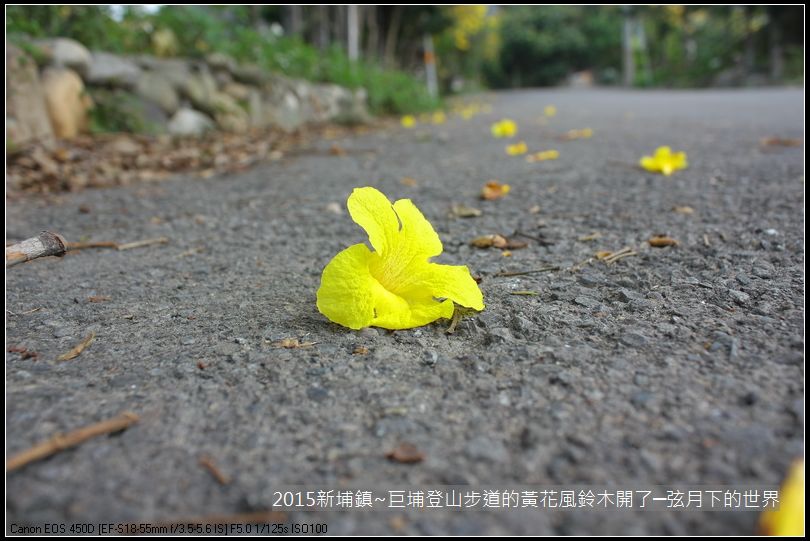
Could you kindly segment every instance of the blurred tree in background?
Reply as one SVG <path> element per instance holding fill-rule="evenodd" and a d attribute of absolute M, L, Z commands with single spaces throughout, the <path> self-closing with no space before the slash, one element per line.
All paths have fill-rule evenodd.
<path fill-rule="evenodd" d="M 446 93 L 489 86 L 494 88 L 563 84 L 573 73 L 587 71 L 595 83 L 614 84 L 622 81 L 622 72 L 631 75 L 628 83 L 638 86 L 674 86 L 741 85 L 803 81 L 804 15 L 803 6 L 504 6 L 463 5 L 451 6 L 357 6 L 356 10 L 344 5 L 300 6 L 259 5 L 247 6 L 164 6 L 152 11 L 142 6 L 6 6 L 6 27 L 8 36 L 49 37 L 72 37 L 92 49 L 123 53 L 151 53 L 163 56 L 203 57 L 212 52 L 224 52 L 239 61 L 254 64 L 292 76 L 368 89 L 371 107 L 380 113 L 430 110 L 439 104 L 424 90 L 424 39 L 430 35 L 435 45 L 441 87 Z M 349 60 L 348 50 L 357 50 L 358 61 Z"/>

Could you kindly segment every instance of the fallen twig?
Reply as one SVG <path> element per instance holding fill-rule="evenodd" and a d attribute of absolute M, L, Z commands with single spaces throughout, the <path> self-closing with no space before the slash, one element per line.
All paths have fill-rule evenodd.
<path fill-rule="evenodd" d="M 40 460 L 64 450 L 75 446 L 89 439 L 105 434 L 119 432 L 139 421 L 139 416 L 131 412 L 124 412 L 117 417 L 75 430 L 63 435 L 58 434 L 53 437 L 7 459 L 6 468 L 7 472 L 17 469 L 32 462 Z"/>
<path fill-rule="evenodd" d="M 506 272 L 500 272 L 495 274 L 494 276 L 499 277 L 508 277 L 519 276 L 537 273 L 548 272 L 560 270 L 560 266 L 550 266 L 541 268 L 524 271 Z"/>
<path fill-rule="evenodd" d="M 218 467 L 211 457 L 207 455 L 203 455 L 199 460 L 199 464 L 205 468 L 221 485 L 227 485 L 231 483 L 231 478 L 222 472 Z"/>
<path fill-rule="evenodd" d="M 99 242 L 72 242 L 68 243 L 67 247 L 69 251 L 73 251 L 82 249 L 93 248 L 107 248 L 118 249 L 118 243 L 110 241 L 101 241 Z"/>
<path fill-rule="evenodd" d="M 554 242 L 546 239 L 542 236 L 538 236 L 525 233 L 519 230 L 515 230 L 512 236 L 519 236 L 531 239 L 537 242 L 542 246 L 550 246 L 555 244 Z"/>
<path fill-rule="evenodd" d="M 95 337 L 95 333 L 93 330 L 88 336 L 73 348 L 64 354 L 57 358 L 58 361 L 65 361 L 70 360 L 76 357 L 82 353 L 93 341 Z"/>
<path fill-rule="evenodd" d="M 38 307 L 22 312 L 16 313 L 10 310 L 6 309 L 6 311 L 9 315 L 14 316 L 28 315 L 29 314 L 34 313 L 43 309 L 42 307 Z"/>
<path fill-rule="evenodd" d="M 169 242 L 169 239 L 166 237 L 161 237 L 157 238 L 149 239 L 127 243 L 118 245 L 117 248 L 120 251 L 132 249 L 155 244 L 165 244 Z"/>
<path fill-rule="evenodd" d="M 461 311 L 457 308 L 456 308 L 453 315 L 450 326 L 446 329 L 445 334 L 453 334 L 461 318 Z"/>
<path fill-rule="evenodd" d="M 70 251 L 92 248 L 104 248 L 115 249 L 119 251 L 132 249 L 155 244 L 165 244 L 169 242 L 168 237 L 160 237 L 158 238 L 148 239 L 126 243 L 120 243 L 112 241 L 82 242 L 68 243 L 66 248 Z"/>
<path fill-rule="evenodd" d="M 625 257 L 639 255 L 629 247 L 626 247 L 622 249 L 607 256 L 601 259 L 608 265 L 613 263 Z"/>
<path fill-rule="evenodd" d="M 41 257 L 51 256 L 55 256 L 59 257 L 64 256 L 67 251 L 67 244 L 64 238 L 59 234 L 48 231 L 43 231 L 39 236 L 27 239 L 19 243 L 6 247 L 6 268 Z"/>

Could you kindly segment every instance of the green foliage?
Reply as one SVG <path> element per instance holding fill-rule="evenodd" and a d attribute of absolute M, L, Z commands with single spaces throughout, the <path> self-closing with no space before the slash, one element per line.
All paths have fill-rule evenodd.
<path fill-rule="evenodd" d="M 541 8 L 529 6 L 518 6 L 504 9 L 502 18 L 501 47 L 498 59 L 485 67 L 485 74 L 491 85 L 498 87 L 521 86 L 543 86 L 557 84 L 572 72 L 585 69 L 601 70 L 620 67 L 621 37 L 621 18 L 618 9 L 565 6 L 545 6 Z"/>
<path fill-rule="evenodd" d="M 109 8 L 102 6 L 10 6 L 7 10 L 7 29 L 10 33 L 23 34 L 34 38 L 60 36 L 74 38 L 89 48 L 122 53 L 142 53 L 151 49 L 150 32 L 167 29 L 175 36 L 177 56 L 201 58 L 212 52 L 225 53 L 241 63 L 253 63 L 267 70 L 280 72 L 291 77 L 338 84 L 353 88 L 366 87 L 372 112 L 398 114 L 431 110 L 440 106 L 439 102 L 428 95 L 424 84 L 405 72 L 382 68 L 370 62 L 351 63 L 343 50 L 335 46 L 324 52 L 295 37 L 278 36 L 267 30 L 261 31 L 255 26 L 256 6 L 165 6 L 154 14 L 147 14 L 135 6 L 126 8 L 120 21 L 113 20 Z M 116 131 L 129 126 L 132 121 L 125 108 L 105 101 L 94 111 L 94 124 L 103 131 Z M 420 10 L 421 16 L 438 28 L 444 23 L 437 9 Z M 274 14 L 272 6 L 264 6 L 270 15 Z M 132 131 L 143 131 L 142 127 Z"/>

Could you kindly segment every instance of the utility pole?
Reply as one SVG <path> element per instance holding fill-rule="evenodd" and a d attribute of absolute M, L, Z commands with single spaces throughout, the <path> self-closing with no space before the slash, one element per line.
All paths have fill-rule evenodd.
<path fill-rule="evenodd" d="M 624 86 L 631 87 L 634 85 L 636 77 L 635 62 L 633 47 L 633 31 L 634 21 L 630 6 L 626 5 L 622 7 L 623 15 L 623 37 L 622 41 L 623 49 L 623 78 Z"/>
<path fill-rule="evenodd" d="M 424 59 L 426 74 L 427 89 L 430 96 L 434 97 L 438 96 L 438 85 L 436 65 L 436 60 L 435 56 L 433 38 L 431 34 L 425 34 L 423 39 L 424 55 Z"/>
<path fill-rule="evenodd" d="M 348 29 L 348 54 L 350 61 L 354 62 L 359 60 L 359 12 L 358 5 L 348 5 L 347 27 Z"/>

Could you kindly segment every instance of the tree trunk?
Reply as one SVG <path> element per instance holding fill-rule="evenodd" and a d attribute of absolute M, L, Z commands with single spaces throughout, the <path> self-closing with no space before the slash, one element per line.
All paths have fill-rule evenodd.
<path fill-rule="evenodd" d="M 623 37 L 622 41 L 623 49 L 623 78 L 624 86 L 629 87 L 634 86 L 636 77 L 635 60 L 633 48 L 633 18 L 631 14 L 629 6 L 623 6 Z"/>
<path fill-rule="evenodd" d="M 348 47 L 347 45 L 349 59 L 353 62 L 359 60 L 360 46 L 359 8 L 359 5 L 348 5 L 347 28 Z"/>
<path fill-rule="evenodd" d="M 403 8 L 400 4 L 393 6 L 390 24 L 389 24 L 385 41 L 384 58 L 385 65 L 392 68 L 396 62 L 396 52 L 399 34 L 401 25 Z"/>
<path fill-rule="evenodd" d="M 328 48 L 330 43 L 329 34 L 329 6 L 325 5 L 318 5 L 318 46 L 322 51 Z"/>
<path fill-rule="evenodd" d="M 378 53 L 379 41 L 379 27 L 377 19 L 378 15 L 378 7 L 375 5 L 370 5 L 365 7 L 366 31 L 366 58 L 376 58 Z"/>
<path fill-rule="evenodd" d="M 298 36 L 300 35 L 303 29 L 303 19 L 301 5 L 291 5 L 288 7 L 289 11 L 289 32 L 291 35 Z"/>
<path fill-rule="evenodd" d="M 770 67 L 770 76 L 772 81 L 780 83 L 784 76 L 784 59 L 782 41 L 782 34 L 775 10 L 772 10 L 769 14 L 769 45 Z"/>

